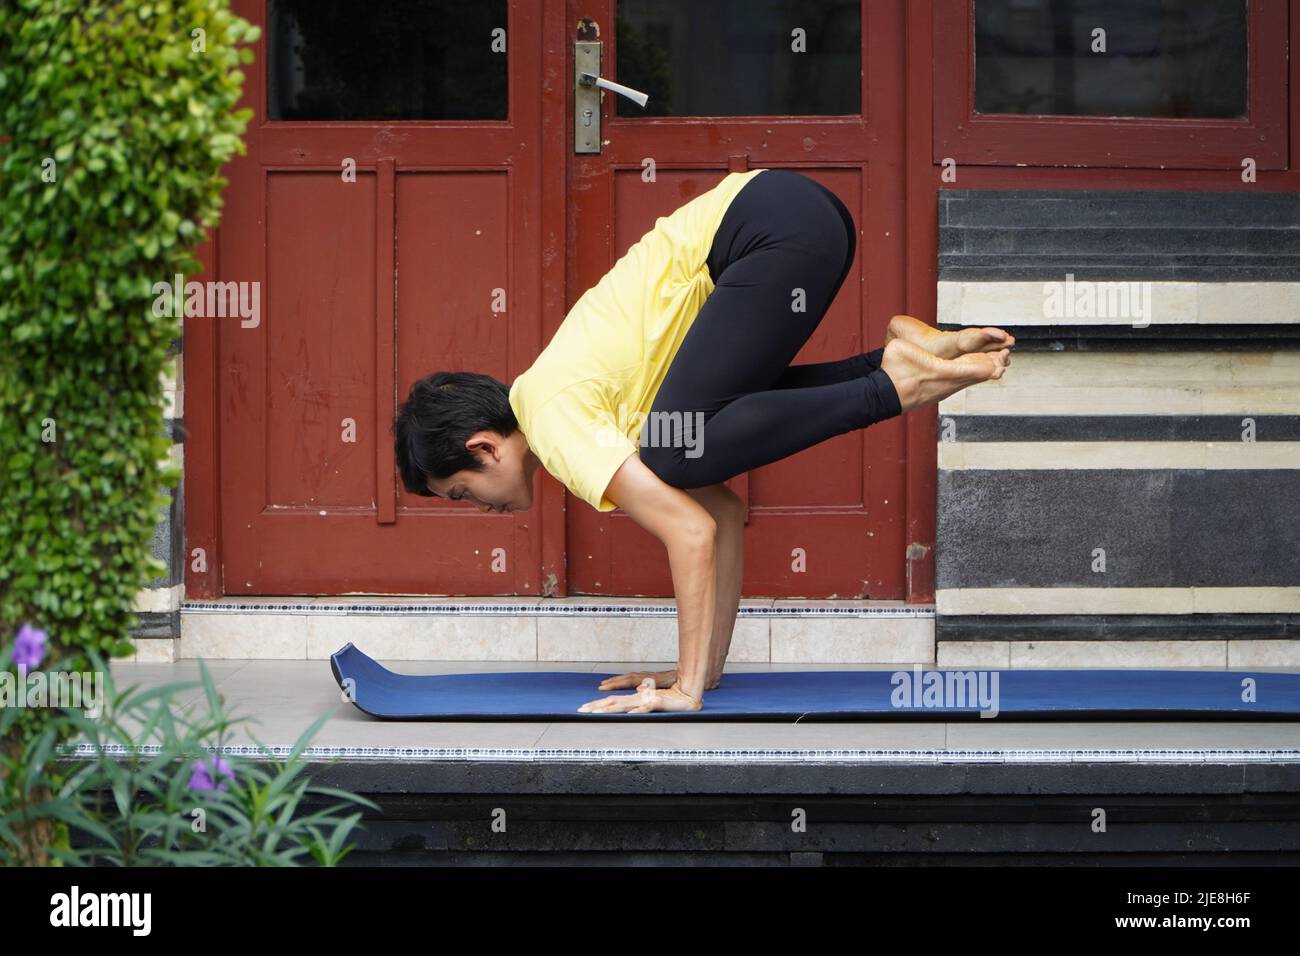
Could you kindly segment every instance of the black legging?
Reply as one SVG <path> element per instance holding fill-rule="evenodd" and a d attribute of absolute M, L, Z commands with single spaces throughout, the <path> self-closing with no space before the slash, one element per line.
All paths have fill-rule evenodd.
<path fill-rule="evenodd" d="M 713 241 L 707 262 L 714 287 L 676 353 L 641 432 L 640 457 L 666 484 L 683 489 L 705 486 L 782 459 L 832 437 L 901 414 L 901 406 L 893 383 L 880 367 L 882 348 L 837 361 L 789 365 L 820 322 L 847 275 L 856 250 L 856 230 L 850 212 L 828 188 L 792 170 L 770 169 L 754 177 L 733 197 Z M 703 423 L 703 431 L 695 434 L 671 423 Z M 803 290 L 803 311 L 796 310 L 798 290 Z M 673 433 L 681 438 L 664 442 Z"/>

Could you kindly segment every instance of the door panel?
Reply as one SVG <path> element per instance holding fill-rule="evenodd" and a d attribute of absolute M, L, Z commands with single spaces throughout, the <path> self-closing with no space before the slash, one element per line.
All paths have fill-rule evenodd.
<path fill-rule="evenodd" d="M 512 288 L 507 268 L 511 255 L 509 236 L 510 176 L 504 172 L 433 173 L 402 176 L 397 215 L 397 255 L 400 279 L 398 305 L 397 366 L 398 380 L 405 384 L 397 399 L 403 401 L 408 384 L 435 369 L 471 370 L 489 374 L 509 384 L 514 374 L 507 364 L 513 310 L 495 314 L 487 290 Z M 443 501 L 407 493 L 403 488 L 398 497 L 401 508 L 427 511 L 466 510 Z"/>
<path fill-rule="evenodd" d="M 828 186 L 846 203 L 860 229 L 857 256 L 837 299 L 795 361 L 818 363 L 879 347 L 890 315 L 904 311 L 902 128 L 903 4 L 885 0 L 802 3 L 767 1 L 700 4 L 682 0 L 570 0 L 570 25 L 590 17 L 603 44 L 601 76 L 651 95 L 646 110 L 609 91 L 601 98 L 601 153 L 570 155 L 570 305 L 662 216 L 715 185 L 727 172 L 762 167 L 794 168 Z M 744 593 L 790 597 L 904 598 L 904 431 L 901 417 L 841 436 L 727 482 L 749 502 Z M 620 512 L 601 514 L 587 507 L 570 507 L 567 513 L 571 591 L 615 595 L 672 595 L 671 578 L 662 546 Z M 653 182 L 643 172 L 653 162 Z"/>
<path fill-rule="evenodd" d="M 374 496 L 374 429 L 358 428 L 355 442 L 340 441 L 340 423 L 349 416 L 360 422 L 373 422 L 375 397 L 372 380 L 375 352 L 374 324 L 354 320 L 371 312 L 375 295 L 375 185 L 373 176 L 360 177 L 354 188 L 337 189 L 338 176 L 323 173 L 273 174 L 267 175 L 267 272 L 274 279 L 266 285 L 266 386 L 263 398 L 266 409 L 266 505 L 278 509 L 370 506 Z"/>

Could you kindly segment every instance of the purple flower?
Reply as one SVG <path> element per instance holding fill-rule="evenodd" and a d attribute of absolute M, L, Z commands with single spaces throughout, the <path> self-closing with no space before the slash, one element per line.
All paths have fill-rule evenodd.
<path fill-rule="evenodd" d="M 228 761 L 217 755 L 210 762 L 200 761 L 195 763 L 189 785 L 190 789 L 204 791 L 223 791 L 227 788 L 225 782 L 216 783 L 214 778 L 221 776 L 234 777 Z"/>
<path fill-rule="evenodd" d="M 24 623 L 18 632 L 13 657 L 14 662 L 23 674 L 29 669 L 38 667 L 44 658 L 47 640 L 47 633 L 28 624 Z"/>

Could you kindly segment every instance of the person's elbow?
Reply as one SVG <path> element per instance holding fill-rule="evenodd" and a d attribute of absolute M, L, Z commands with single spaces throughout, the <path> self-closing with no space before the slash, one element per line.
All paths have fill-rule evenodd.
<path fill-rule="evenodd" d="M 681 489 L 667 485 L 634 454 L 626 458 L 607 486 L 606 493 L 633 521 L 660 541 L 672 552 L 695 552 L 712 549 L 717 531 L 717 523 L 708 510 Z"/>

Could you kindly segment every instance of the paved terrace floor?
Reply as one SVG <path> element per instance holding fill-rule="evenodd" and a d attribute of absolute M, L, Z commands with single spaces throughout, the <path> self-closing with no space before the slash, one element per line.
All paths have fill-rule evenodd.
<path fill-rule="evenodd" d="M 394 722 L 373 719 L 342 699 L 327 661 L 223 660 L 208 665 L 230 712 L 251 716 L 227 748 L 248 744 L 247 731 L 282 755 L 321 714 L 328 717 L 306 755 L 311 783 L 366 795 L 382 809 L 367 812 L 348 866 L 661 865 L 832 866 L 1202 865 L 1300 866 L 1300 722 L 1013 722 L 1006 720 L 823 723 L 706 721 Z M 623 672 L 662 664 L 384 662 L 408 674 L 536 669 Z M 150 685 L 197 678 L 196 660 L 168 664 L 115 662 L 114 681 Z M 793 806 L 802 808 L 817 825 L 795 834 L 790 824 Z M 488 823 L 505 807 L 516 825 L 496 833 Z M 733 671 L 826 667 L 752 664 L 728 667 Z M 1105 807 L 1112 825 L 1100 833 L 1094 825 L 1097 807 Z M 190 689 L 178 706 L 202 705 L 201 689 Z"/>
<path fill-rule="evenodd" d="M 569 751 L 638 751 L 647 759 L 686 751 L 777 755 L 823 755 L 828 751 L 912 754 L 918 757 L 973 752 L 1023 752 L 1035 759 L 1079 760 L 1111 751 L 1146 751 L 1149 759 L 1161 759 L 1159 751 L 1186 751 L 1190 763 L 1203 761 L 1191 752 L 1238 751 L 1276 762 L 1300 764 L 1300 722 L 1150 722 L 965 720 L 953 721 L 818 723 L 763 721 L 730 722 L 562 721 L 546 722 L 380 721 L 342 700 L 328 661 L 218 660 L 205 662 L 232 715 L 252 718 L 237 727 L 229 745 L 252 745 L 250 735 L 269 747 L 288 749 L 311 723 L 325 713 L 330 717 L 310 745 L 314 748 L 370 748 L 399 760 L 408 750 L 518 751 L 517 756 Z M 564 662 L 382 662 L 401 673 L 451 673 L 525 670 L 590 671 L 594 674 L 667 668 L 672 664 Z M 134 683 L 146 686 L 199 679 L 198 661 L 184 660 L 169 664 L 113 662 L 112 674 L 119 687 Z M 726 671 L 858 669 L 910 669 L 910 665 L 845 665 L 735 664 Z M 181 693 L 177 700 L 188 706 L 203 700 L 201 687 Z M 603 696 L 592 677 L 592 699 Z"/>

